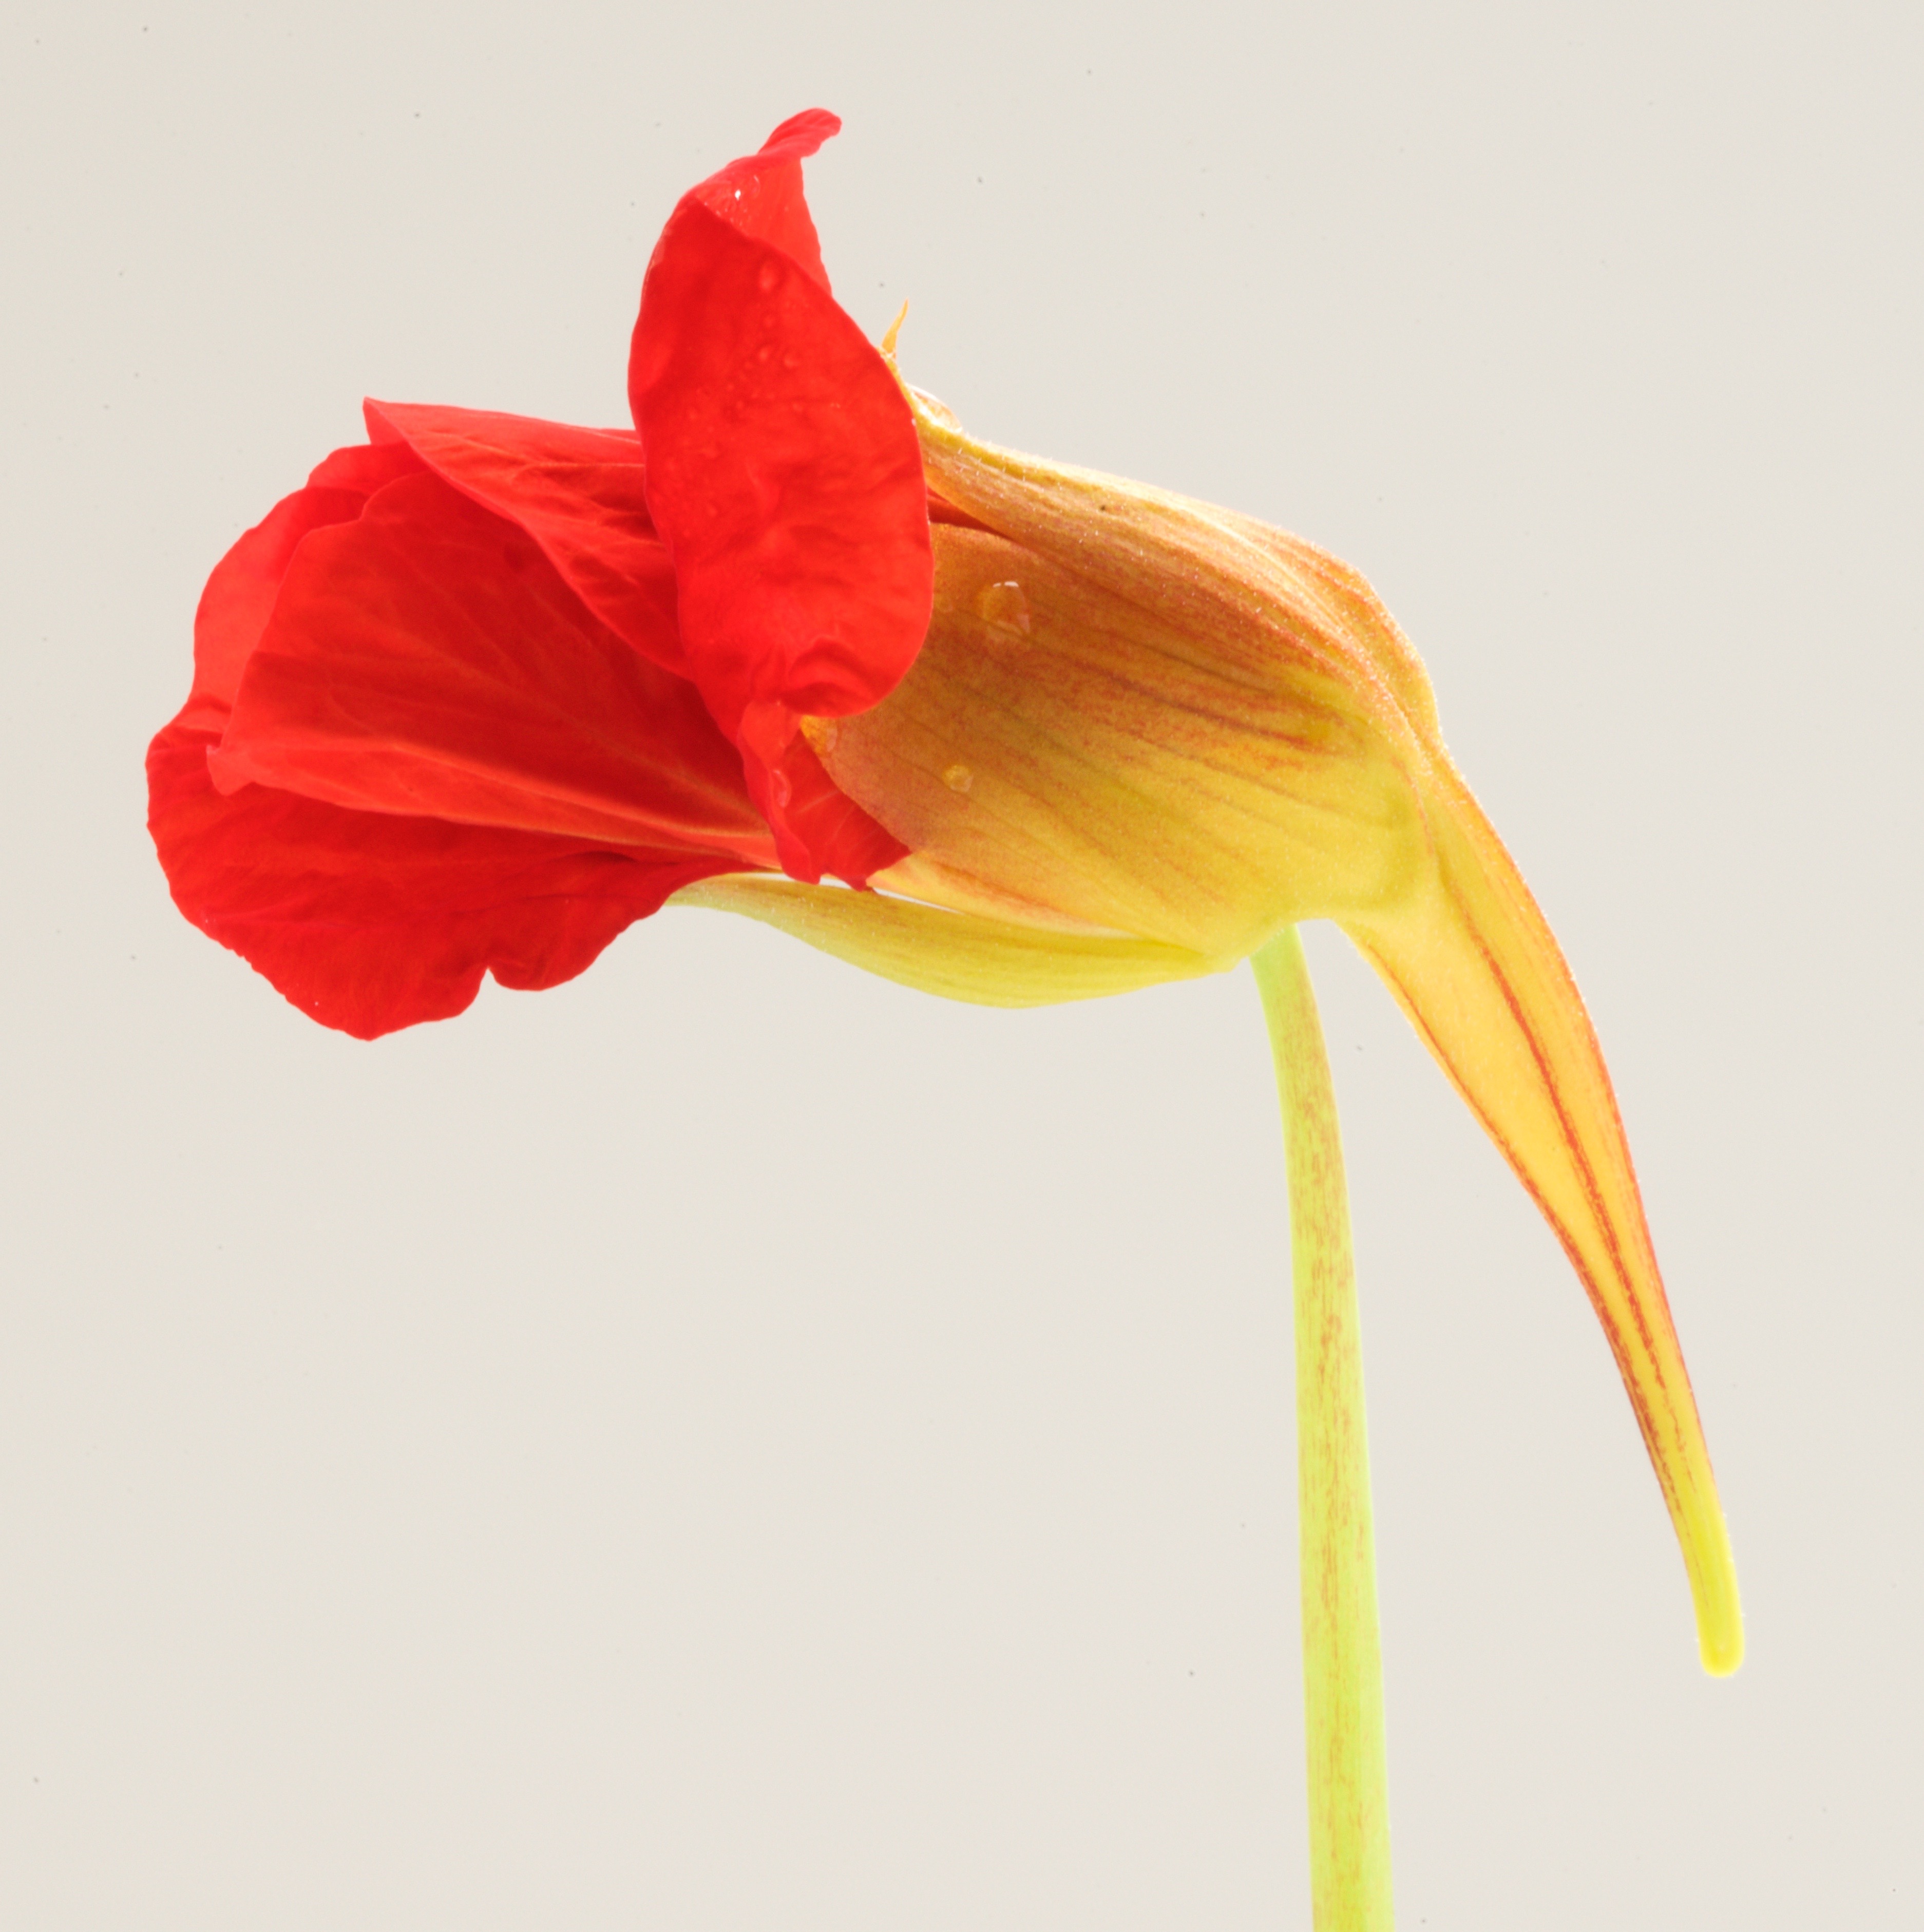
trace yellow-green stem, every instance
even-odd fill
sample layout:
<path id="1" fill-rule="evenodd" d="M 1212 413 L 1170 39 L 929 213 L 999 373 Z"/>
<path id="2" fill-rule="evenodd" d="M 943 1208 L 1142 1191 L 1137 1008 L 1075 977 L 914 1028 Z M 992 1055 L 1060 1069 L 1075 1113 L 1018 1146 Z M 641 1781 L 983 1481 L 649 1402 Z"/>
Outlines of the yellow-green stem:
<path id="1" fill-rule="evenodd" d="M 1380 1653 L 1359 1333 L 1346 1187 L 1334 1094 L 1323 1036 L 1299 937 L 1288 927 L 1253 956 L 1275 1060 L 1284 1132 L 1293 1279 L 1302 1613 L 1313 1913 L 1315 1932 L 1389 1932 L 1393 1924 Z"/>

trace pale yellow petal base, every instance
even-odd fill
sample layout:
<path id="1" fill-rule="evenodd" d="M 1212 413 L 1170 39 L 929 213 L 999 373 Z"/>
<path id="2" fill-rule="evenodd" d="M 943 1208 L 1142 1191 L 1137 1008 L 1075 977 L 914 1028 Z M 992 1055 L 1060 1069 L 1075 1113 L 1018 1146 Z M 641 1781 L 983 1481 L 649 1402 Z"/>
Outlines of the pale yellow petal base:
<path id="1" fill-rule="evenodd" d="M 724 910 L 752 917 L 862 969 L 911 988 L 962 1001 L 1002 1007 L 1026 1007 L 1104 997 L 1168 981 L 1197 977 L 1234 964 L 1153 940 L 1065 933 L 833 886 L 811 885 L 764 874 L 730 874 L 703 881 L 673 894 L 670 903 Z"/>

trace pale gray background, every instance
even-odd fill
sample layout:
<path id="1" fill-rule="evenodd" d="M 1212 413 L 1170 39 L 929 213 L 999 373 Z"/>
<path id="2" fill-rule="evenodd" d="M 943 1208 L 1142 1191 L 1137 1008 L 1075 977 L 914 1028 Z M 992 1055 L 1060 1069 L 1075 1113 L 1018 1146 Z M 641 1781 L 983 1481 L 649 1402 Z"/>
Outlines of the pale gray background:
<path id="1" fill-rule="evenodd" d="M 1372 980 L 1332 932 L 1310 937 L 1336 1058 L 1352 1166 L 1368 1345 L 1401 1920 L 1407 1928 L 1909 1928 L 1919 1923 L 1920 70 L 1915 9 L 1320 6 L 177 6 L 13 2 L 0 29 L 4 198 L 4 1150 L 0 1303 L 0 1915 L 10 1928 L 1306 1927 L 1284 1238 L 1275 1105 L 1247 976 L 1025 1016 L 954 1007 L 874 982 L 745 923 L 680 912 L 634 929 L 584 980 L 360 1046 L 307 1022 L 172 912 L 142 826 L 145 740 L 183 695 L 193 604 L 221 550 L 357 423 L 362 394 L 625 421 L 623 365 L 640 269 L 674 196 L 820 102 L 847 117 L 810 181 L 832 274 L 877 331 L 905 295 L 911 373 L 985 434 L 1267 516 L 1321 540 L 1371 574 L 1427 656 L 1452 746 L 1540 895 L 1588 994 L 1621 1091 L 1748 1587 L 1751 1658 L 1734 1682 L 1698 1674 L 1680 1567 L 1610 1360 L 1558 1250 Z"/>

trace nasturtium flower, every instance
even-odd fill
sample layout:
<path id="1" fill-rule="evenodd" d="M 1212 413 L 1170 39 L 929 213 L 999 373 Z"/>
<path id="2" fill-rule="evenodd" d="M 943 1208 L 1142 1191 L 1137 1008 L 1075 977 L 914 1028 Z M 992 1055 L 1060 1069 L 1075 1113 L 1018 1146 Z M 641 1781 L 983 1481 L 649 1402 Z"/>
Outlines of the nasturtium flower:
<path id="1" fill-rule="evenodd" d="M 1302 919 L 1335 920 L 1365 956 L 1545 1214 L 1577 1268 L 1614 1353 L 1682 1544 L 1707 1667 L 1736 1667 L 1741 1619 L 1715 1484 L 1604 1061 L 1572 978 L 1545 921 L 1445 748 L 1425 669 L 1365 580 L 1312 545 L 1233 512 L 984 443 L 898 376 L 893 331 L 878 350 L 834 300 L 802 190 L 801 164 L 840 124 L 811 110 L 682 198 L 648 264 L 628 364 L 633 428 L 599 430 L 453 407 L 367 403 L 367 443 L 334 452 L 221 560 L 198 608 L 191 694 L 150 752 L 151 827 L 179 908 L 319 1021 L 366 1038 L 463 1010 L 487 972 L 508 986 L 549 986 L 581 971 L 620 930 L 673 899 L 751 915 L 877 973 L 946 996 L 1013 1006 L 1080 998 L 1259 962 Z"/>
<path id="2" fill-rule="evenodd" d="M 928 622 L 932 566 L 927 494 L 911 410 L 889 367 L 831 296 L 802 188 L 800 164 L 839 124 L 813 111 L 683 197 L 649 263 L 629 367 L 635 428 L 602 430 L 450 407 L 367 403 L 368 443 L 332 454 L 216 566 L 196 614 L 194 680 L 187 704 L 150 749 L 150 824 L 178 905 L 316 1018 L 366 1038 L 465 1009 L 487 971 L 508 986 L 550 986 L 581 971 L 617 933 L 692 880 L 749 869 L 861 885 L 905 848 L 829 780 L 801 725 L 871 706 L 913 662 Z"/>

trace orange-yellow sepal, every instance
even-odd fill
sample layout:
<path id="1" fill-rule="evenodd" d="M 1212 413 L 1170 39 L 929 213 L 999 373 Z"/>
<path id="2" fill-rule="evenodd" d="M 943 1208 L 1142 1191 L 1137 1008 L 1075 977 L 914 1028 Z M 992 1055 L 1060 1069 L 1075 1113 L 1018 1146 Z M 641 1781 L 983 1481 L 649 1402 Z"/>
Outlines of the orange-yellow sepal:
<path id="1" fill-rule="evenodd" d="M 931 491 L 961 518 L 935 526 L 935 610 L 922 654 L 899 687 L 871 712 L 807 728 L 834 782 L 911 851 L 875 882 L 890 892 L 1037 932 L 1150 943 L 1214 966 L 1251 954 L 1286 925 L 1319 916 L 1340 923 L 1374 964 L 1564 1243 L 1605 1330 L 1681 1541 L 1707 1670 L 1734 1670 L 1743 1641 L 1734 1575 L 1712 1472 L 1607 1073 L 1575 982 L 1533 898 L 1447 754 L 1424 668 L 1362 578 L 1311 545 L 1245 518 L 1139 484 L 998 449 L 967 436 L 940 407 L 911 392 Z"/>
<path id="2" fill-rule="evenodd" d="M 1614 1356 L 1679 1538 L 1692 1593 L 1703 1666 L 1713 1675 L 1728 1674 L 1742 1662 L 1743 1626 L 1733 1560 L 1704 1434 L 1661 1279 L 1617 1104 L 1594 1031 L 1562 954 L 1510 856 L 1454 769 L 1441 762 L 1431 771 L 1428 815 L 1435 861 L 1411 894 L 1343 922 L 1557 1232 L 1584 1283 Z"/>

